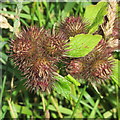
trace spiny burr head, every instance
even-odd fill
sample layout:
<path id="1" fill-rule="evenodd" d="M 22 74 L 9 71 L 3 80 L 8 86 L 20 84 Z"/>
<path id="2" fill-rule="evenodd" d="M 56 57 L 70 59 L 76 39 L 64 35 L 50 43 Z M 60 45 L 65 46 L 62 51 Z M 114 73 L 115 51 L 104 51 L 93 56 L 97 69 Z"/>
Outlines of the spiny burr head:
<path id="1" fill-rule="evenodd" d="M 83 61 L 82 61 L 79 59 L 73 59 L 75 60 L 71 60 L 68 66 L 66 71 L 70 74 L 72 75 L 76 75 L 81 73 L 83 69 L 83 65 L 84 65 Z"/>
<path id="2" fill-rule="evenodd" d="M 59 60 L 65 53 L 67 50 L 64 48 L 68 47 L 66 45 L 67 41 L 64 36 L 62 32 L 60 32 L 55 34 L 49 35 L 47 35 L 46 40 L 43 44 L 44 50 L 45 48 L 45 53 L 47 56 L 48 54 L 50 58 L 55 60 Z"/>
<path id="3" fill-rule="evenodd" d="M 42 33 L 45 33 L 45 29 L 44 31 L 43 28 L 40 29 L 34 26 L 33 26 L 29 28 L 26 29 L 28 30 L 24 30 L 23 28 L 23 30 L 18 37 L 11 41 L 11 51 L 13 54 L 13 56 L 30 57 L 36 53 L 36 51 L 39 55 L 39 52 L 42 52 L 42 47 L 39 47 L 39 44 L 41 44 L 44 34 Z"/>
<path id="4" fill-rule="evenodd" d="M 88 33 L 87 32 L 86 26 L 89 25 L 85 22 L 83 20 L 81 17 L 76 17 L 73 16 L 66 18 L 65 21 L 62 22 L 60 26 L 60 30 L 68 37 L 66 38 L 73 37 L 78 34 L 84 33 Z"/>
<path id="5" fill-rule="evenodd" d="M 108 79 L 112 73 L 112 68 L 111 70 L 112 64 L 111 65 L 110 61 L 106 60 L 97 60 L 96 62 L 92 64 L 92 71 L 91 71 L 93 76 L 97 77 L 101 79 Z"/>
<path id="6" fill-rule="evenodd" d="M 26 87 L 30 89 L 32 92 L 32 90 L 37 91 L 40 89 L 42 89 L 42 91 L 45 91 L 49 86 L 50 88 L 50 86 L 52 82 L 53 81 L 55 80 L 53 76 L 53 73 L 55 70 L 52 64 L 53 63 L 49 61 L 45 58 L 38 58 L 38 59 L 33 61 L 33 65 L 30 67 L 29 68 L 31 69 L 26 69 L 24 73 L 25 74 L 27 79 L 28 79 L 25 84 L 26 84 Z"/>
<path id="7" fill-rule="evenodd" d="M 31 91 L 34 90 L 35 92 L 41 89 L 42 89 L 42 91 L 46 90 L 51 84 L 54 80 L 55 80 L 53 76 L 53 72 L 55 71 L 54 62 L 49 59 L 48 58 L 49 55 L 46 55 L 45 50 L 43 47 L 43 43 L 46 42 L 47 39 L 46 38 L 47 31 L 42 28 L 38 28 L 34 26 L 27 29 L 28 30 L 23 30 L 18 37 L 15 38 L 17 39 L 12 40 L 11 45 L 11 51 L 12 55 L 11 55 L 14 61 L 14 62 L 20 71 L 22 71 L 22 72 L 24 76 L 27 80 L 26 81 L 26 85 Z"/>

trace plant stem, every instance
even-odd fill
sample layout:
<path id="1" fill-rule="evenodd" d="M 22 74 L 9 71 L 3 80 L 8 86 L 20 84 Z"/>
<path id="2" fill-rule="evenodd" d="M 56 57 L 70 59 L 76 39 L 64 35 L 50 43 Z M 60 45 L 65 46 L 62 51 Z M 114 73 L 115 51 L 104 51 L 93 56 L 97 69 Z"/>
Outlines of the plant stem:
<path id="1" fill-rule="evenodd" d="M 46 106 L 46 102 L 44 96 L 44 94 L 40 92 L 40 95 L 42 99 L 43 108 L 45 119 L 49 119 L 48 120 L 50 119 L 50 115 L 49 111 Z"/>
<path id="2" fill-rule="evenodd" d="M 50 96 L 51 101 L 58 113 L 60 118 L 63 118 L 63 116 L 59 110 L 58 105 L 57 106 L 56 102 L 52 96 Z M 47 89 L 48 94 L 50 95 L 50 91 Z"/>
<path id="3" fill-rule="evenodd" d="M 43 110 L 45 113 L 46 108 L 44 95 L 41 93 L 40 94 L 41 98 L 42 98 Z"/>
<path id="4" fill-rule="evenodd" d="M 80 99 L 81 100 L 84 93 L 87 87 L 88 86 L 85 86 L 80 95 L 78 99 L 75 107 L 71 116 L 71 118 L 73 118 L 76 111 L 80 103 Z"/>
<path id="5" fill-rule="evenodd" d="M 5 74 L 3 81 L 1 88 L 0 92 L 1 90 L 0 97 L 0 109 L 2 106 L 2 99 L 4 91 L 6 80 L 6 79 L 7 78 Z M 1 79 L 1 81 L 2 81 L 2 80 Z"/>
<path id="6" fill-rule="evenodd" d="M 119 88 L 117 84 L 116 86 L 116 93 L 117 105 L 118 116 L 118 120 L 120 120 L 120 99 L 119 92 Z"/>

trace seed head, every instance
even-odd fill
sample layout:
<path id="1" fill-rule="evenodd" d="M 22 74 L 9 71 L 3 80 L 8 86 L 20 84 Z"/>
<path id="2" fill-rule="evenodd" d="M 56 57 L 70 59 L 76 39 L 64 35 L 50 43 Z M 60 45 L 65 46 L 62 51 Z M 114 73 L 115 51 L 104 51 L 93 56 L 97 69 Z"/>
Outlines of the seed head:
<path id="1" fill-rule="evenodd" d="M 91 71 L 92 75 L 101 79 L 108 79 L 112 73 L 111 66 L 113 64 L 110 64 L 110 61 L 106 60 L 98 60 L 92 64 L 92 70 L 94 71 Z"/>
<path id="2" fill-rule="evenodd" d="M 43 91 L 51 85 L 52 81 L 54 81 L 53 74 L 54 70 L 55 72 L 54 62 L 49 60 L 47 56 L 45 50 L 47 49 L 44 49 L 43 44 L 47 40 L 46 37 L 47 31 L 42 28 L 38 29 L 40 28 L 35 27 L 31 27 L 26 30 L 23 30 L 20 34 L 16 39 L 12 40 L 11 45 L 11 51 L 12 55 L 11 55 L 13 59 L 15 64 L 17 65 L 19 70 L 22 71 L 25 77 L 26 79 L 27 77 L 26 85 L 30 90 L 34 90 L 35 92 L 39 90 L 41 88 Z"/>
<path id="3" fill-rule="evenodd" d="M 21 58 L 24 57 L 22 58 L 27 57 L 31 57 L 36 54 L 36 51 L 39 55 L 40 54 L 42 53 L 42 49 L 41 45 L 42 39 L 44 35 L 43 33 L 46 31 L 42 29 L 44 28 L 39 29 L 36 27 L 31 27 L 26 30 L 23 29 L 23 30 L 17 38 L 11 41 L 11 50 L 13 58 L 15 55 L 15 57 L 17 56 Z"/>
<path id="4" fill-rule="evenodd" d="M 83 67 L 84 63 L 83 63 L 82 59 L 78 58 L 80 59 L 75 59 L 71 60 L 68 66 L 66 71 L 72 75 L 75 76 L 73 75 L 78 76 L 80 73 L 81 75 L 82 70 L 83 72 Z"/>
<path id="5" fill-rule="evenodd" d="M 66 49 L 64 48 L 68 47 L 66 45 L 67 41 L 64 36 L 62 32 L 61 32 L 54 34 L 50 35 L 48 34 L 46 38 L 46 41 L 44 41 L 43 46 L 43 47 L 45 50 L 45 54 L 52 60 L 56 60 L 56 61 L 60 60 L 60 59 L 64 54 L 65 56 Z"/>
<path id="6" fill-rule="evenodd" d="M 105 80 L 109 78 L 112 73 L 113 62 L 112 55 L 112 51 L 113 51 L 112 49 L 108 49 L 107 46 L 107 42 L 106 44 L 105 40 L 101 40 L 97 46 L 87 55 L 84 58 L 84 60 L 86 64 L 85 75 L 83 72 L 82 76 L 85 77 L 83 78 L 91 82 L 95 82 L 94 81 L 98 83 L 104 82 Z"/>
<path id="7" fill-rule="evenodd" d="M 66 38 L 73 37 L 78 34 L 85 33 L 87 32 L 86 25 L 87 27 L 87 23 L 84 22 L 81 17 L 76 17 L 73 16 L 66 18 L 65 21 L 62 22 L 60 26 L 60 31 L 61 31 L 68 37 Z"/>
<path id="8" fill-rule="evenodd" d="M 49 61 L 45 58 L 41 57 L 43 58 L 39 58 L 32 61 L 33 63 L 30 64 L 32 65 L 24 69 L 24 73 L 27 79 L 28 79 L 25 84 L 26 84 L 27 88 L 29 88 L 31 90 L 38 91 L 41 87 L 42 91 L 44 91 L 49 87 L 51 86 L 53 81 L 55 80 L 53 76 L 54 76 L 53 73 L 55 70 L 54 66 L 53 68 L 53 63 Z"/>

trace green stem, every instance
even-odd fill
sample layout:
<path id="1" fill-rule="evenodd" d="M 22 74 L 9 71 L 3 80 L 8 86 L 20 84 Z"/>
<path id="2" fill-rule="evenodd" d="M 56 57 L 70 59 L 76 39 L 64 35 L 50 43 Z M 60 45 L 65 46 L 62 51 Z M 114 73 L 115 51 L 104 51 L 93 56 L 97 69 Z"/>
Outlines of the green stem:
<path id="1" fill-rule="evenodd" d="M 71 116 L 71 118 L 73 118 L 76 111 L 80 103 L 80 99 L 81 100 L 84 93 L 87 87 L 88 86 L 85 86 L 80 95 L 78 99 L 75 107 Z"/>
<path id="2" fill-rule="evenodd" d="M 43 108 L 44 113 L 46 109 L 45 99 L 43 93 L 40 93 L 40 95 L 42 100 Z"/>
<path id="3" fill-rule="evenodd" d="M 63 116 L 59 110 L 58 105 L 57 105 L 55 100 L 51 95 L 50 97 L 51 101 L 57 111 L 60 118 L 63 118 Z M 47 89 L 48 94 L 50 95 L 50 91 Z"/>
<path id="4" fill-rule="evenodd" d="M 117 105 L 118 116 L 118 120 L 120 120 L 120 99 L 119 92 L 119 88 L 117 84 L 116 86 L 116 93 Z"/>
<path id="5" fill-rule="evenodd" d="M 34 20 L 36 8 L 36 3 L 35 1 L 32 5 L 31 12 L 31 25 L 34 25 Z"/>
<path id="6" fill-rule="evenodd" d="M 2 104 L 2 98 L 5 86 L 6 80 L 6 76 L 5 74 L 3 81 L 2 88 L 1 88 L 0 101 L 0 108 Z"/>

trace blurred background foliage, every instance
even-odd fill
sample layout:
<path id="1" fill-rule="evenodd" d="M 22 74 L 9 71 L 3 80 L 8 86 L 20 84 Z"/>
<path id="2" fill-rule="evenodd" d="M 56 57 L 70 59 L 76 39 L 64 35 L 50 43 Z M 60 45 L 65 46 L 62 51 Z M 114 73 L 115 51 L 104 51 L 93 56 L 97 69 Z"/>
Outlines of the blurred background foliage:
<path id="1" fill-rule="evenodd" d="M 10 48 L 9 45 L 9 41 L 14 38 L 14 35 L 18 35 L 22 27 L 26 27 L 35 25 L 39 27 L 43 26 L 47 29 L 54 29 L 60 22 L 60 21 L 69 16 L 82 16 L 83 18 L 87 6 L 91 5 L 95 5 L 98 3 L 88 2 L 10 2 L 6 2 L 0 3 L 0 22 L 1 22 L 0 26 L 1 30 L 0 43 L 0 50 L 1 48 L 0 55 L 1 53 L 0 60 L 1 64 L 0 65 L 0 70 L 2 71 L 0 89 L 1 93 L 0 94 L 0 108 L 1 106 L 0 117 L 1 119 L 8 118 L 20 118 L 24 119 L 33 118 L 88 118 L 109 118 L 112 120 L 116 118 L 120 118 L 120 104 L 119 98 L 120 94 L 119 91 L 119 87 L 112 77 L 112 80 L 108 80 L 106 84 L 101 85 L 101 87 L 97 88 L 87 84 L 82 79 L 80 83 L 75 80 L 72 76 L 68 75 L 64 78 L 58 78 L 62 81 L 61 85 L 64 87 L 62 89 L 56 82 L 57 88 L 56 87 L 49 92 L 41 92 L 37 95 L 26 90 L 23 84 L 25 80 L 21 81 L 22 77 L 20 73 L 17 69 L 17 67 L 14 67 L 13 62 L 9 58 L 9 53 L 7 52 Z M 114 54 L 118 64 L 120 57 L 119 51 Z M 115 73 L 118 77 L 118 66 L 117 64 Z M 65 65 L 60 65 L 63 66 Z"/>

